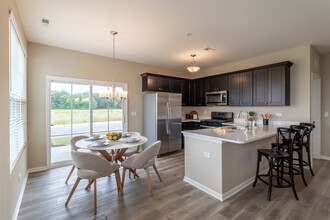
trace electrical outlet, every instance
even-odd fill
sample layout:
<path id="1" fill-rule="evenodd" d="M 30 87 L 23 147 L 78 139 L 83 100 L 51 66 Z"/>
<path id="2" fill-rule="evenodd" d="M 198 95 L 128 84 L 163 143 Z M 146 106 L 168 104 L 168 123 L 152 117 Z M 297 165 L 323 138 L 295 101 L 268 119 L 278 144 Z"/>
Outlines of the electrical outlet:
<path id="1" fill-rule="evenodd" d="M 328 112 L 324 112 L 324 117 L 328 117 L 329 115 L 329 113 Z"/>
<path id="2" fill-rule="evenodd" d="M 131 116 L 136 116 L 137 115 L 136 112 L 131 112 Z"/>
<path id="3" fill-rule="evenodd" d="M 277 117 L 281 117 L 282 115 L 282 113 L 277 113 L 275 114 Z"/>
<path id="4" fill-rule="evenodd" d="M 210 159 L 211 158 L 211 154 L 207 152 L 204 152 L 204 156 L 205 158 L 209 158 Z"/>

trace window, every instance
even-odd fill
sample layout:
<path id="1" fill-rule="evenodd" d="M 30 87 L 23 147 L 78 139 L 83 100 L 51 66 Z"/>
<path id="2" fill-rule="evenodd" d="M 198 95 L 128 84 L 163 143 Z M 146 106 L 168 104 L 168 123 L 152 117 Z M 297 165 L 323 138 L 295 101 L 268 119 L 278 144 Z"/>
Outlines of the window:
<path id="1" fill-rule="evenodd" d="M 47 137 L 50 149 L 50 165 L 53 166 L 61 165 L 71 160 L 71 154 L 70 139 L 75 136 L 84 135 L 88 136 L 93 134 L 104 135 L 109 131 L 126 131 L 126 112 L 127 105 L 125 100 L 122 102 L 108 103 L 98 95 L 106 90 L 112 90 L 112 82 L 65 78 L 48 76 L 48 85 L 50 102 L 48 104 L 49 108 L 50 136 Z M 123 83 L 116 83 L 116 95 L 119 100 L 119 92 L 124 89 L 127 90 L 127 84 Z"/>
<path id="2" fill-rule="evenodd" d="M 14 24 L 12 16 L 9 20 L 9 63 L 9 104 L 10 116 L 9 120 L 10 134 L 10 170 L 13 169 L 20 154 L 26 144 L 27 138 L 26 126 L 27 116 L 26 86 L 26 55 L 21 43 Z"/>

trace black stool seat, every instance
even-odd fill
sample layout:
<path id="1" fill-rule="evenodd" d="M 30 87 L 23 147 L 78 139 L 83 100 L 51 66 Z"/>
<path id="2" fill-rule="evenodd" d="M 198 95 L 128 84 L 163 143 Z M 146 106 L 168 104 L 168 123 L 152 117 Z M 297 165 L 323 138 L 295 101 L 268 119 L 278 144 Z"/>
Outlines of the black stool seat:
<path id="1" fill-rule="evenodd" d="M 288 158 L 289 156 L 289 154 L 285 152 L 275 152 L 271 149 L 258 149 L 258 153 L 259 152 L 263 155 L 268 157 L 277 158 Z"/>

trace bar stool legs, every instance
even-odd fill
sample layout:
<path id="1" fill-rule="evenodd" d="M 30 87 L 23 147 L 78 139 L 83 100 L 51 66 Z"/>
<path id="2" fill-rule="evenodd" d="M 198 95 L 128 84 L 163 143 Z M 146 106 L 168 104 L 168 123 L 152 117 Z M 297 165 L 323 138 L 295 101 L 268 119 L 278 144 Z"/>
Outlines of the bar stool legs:
<path id="1" fill-rule="evenodd" d="M 307 186 L 307 185 L 304 175 L 303 161 L 302 156 L 303 158 L 302 151 L 303 150 L 299 150 L 298 155 L 299 153 L 298 158 L 299 156 L 299 162 L 300 172 L 304 185 Z"/>
<path id="2" fill-rule="evenodd" d="M 272 183 L 273 174 L 272 176 L 273 170 L 273 158 L 269 158 L 269 177 L 268 190 L 268 194 L 267 201 L 270 201 L 271 199 Z"/>
<path id="3" fill-rule="evenodd" d="M 291 182 L 291 187 L 294 195 L 296 199 L 296 200 L 300 200 L 299 199 L 296 192 L 295 188 L 294 179 L 293 170 L 293 166 L 291 165 L 289 169 L 290 176 Z M 292 163 L 291 161 L 290 163 Z"/>
<path id="4" fill-rule="evenodd" d="M 261 155 L 262 154 L 258 153 L 257 166 L 255 180 L 253 184 L 253 187 L 255 187 L 258 179 L 259 173 L 259 167 L 261 159 Z"/>
<path id="5" fill-rule="evenodd" d="M 309 143 L 307 148 L 306 146 L 306 150 L 308 157 L 308 164 L 310 171 L 312 175 L 313 177 L 314 175 L 314 173 L 311 166 L 311 161 L 310 157 L 311 159 L 310 150 Z"/>

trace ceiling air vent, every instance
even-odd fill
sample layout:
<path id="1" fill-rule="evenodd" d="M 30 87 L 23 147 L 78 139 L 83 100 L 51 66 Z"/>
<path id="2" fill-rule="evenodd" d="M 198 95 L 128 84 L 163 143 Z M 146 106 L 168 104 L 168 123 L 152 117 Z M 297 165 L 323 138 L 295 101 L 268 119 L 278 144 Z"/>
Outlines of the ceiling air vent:
<path id="1" fill-rule="evenodd" d="M 215 49 L 210 47 L 206 47 L 205 49 L 204 47 L 204 50 L 210 52 L 214 52 L 215 50 Z"/>
<path id="2" fill-rule="evenodd" d="M 50 27 L 51 23 L 51 20 L 44 18 L 40 18 L 40 21 L 43 26 Z"/>

